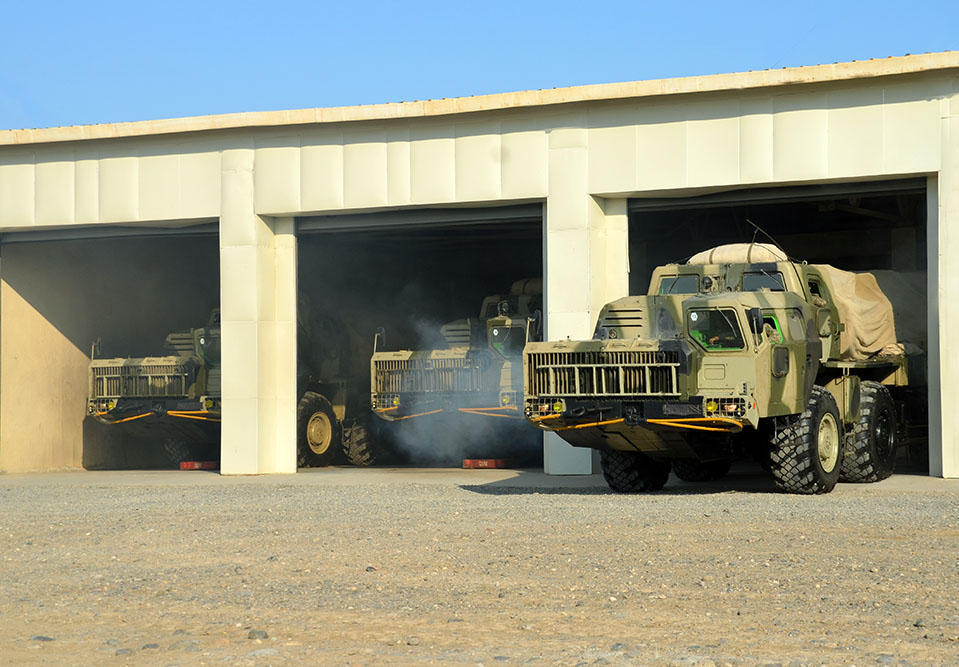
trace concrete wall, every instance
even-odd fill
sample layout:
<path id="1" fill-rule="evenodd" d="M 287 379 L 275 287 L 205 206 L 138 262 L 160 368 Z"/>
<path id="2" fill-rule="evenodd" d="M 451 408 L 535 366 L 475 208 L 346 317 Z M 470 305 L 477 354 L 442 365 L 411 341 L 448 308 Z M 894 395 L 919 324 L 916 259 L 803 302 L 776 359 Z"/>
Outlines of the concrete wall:
<path id="1" fill-rule="evenodd" d="M 590 93 L 538 107 L 531 101 L 520 108 L 484 109 L 474 113 L 390 118 L 299 125 L 276 115 L 276 127 L 0 148 L 0 228 L 10 230 L 41 226 L 191 219 L 219 216 L 224 339 L 225 371 L 224 469 L 233 472 L 292 471 L 289 439 L 293 417 L 288 378 L 295 355 L 295 333 L 288 325 L 297 284 L 286 264 L 295 261 L 295 246 L 287 221 L 293 215 L 432 205 L 477 205 L 544 200 L 548 337 L 588 336 L 598 307 L 627 291 L 625 198 L 640 196 L 682 196 L 723 188 L 937 175 L 937 220 L 928 231 L 938 242 L 930 254 L 930 275 L 935 274 L 937 326 L 946 327 L 959 317 L 959 306 L 941 296 L 957 285 L 955 225 L 959 215 L 958 135 L 959 80 L 953 60 L 947 68 L 893 75 L 899 65 L 870 64 L 877 76 L 846 81 L 840 69 L 819 68 L 787 86 L 769 85 L 763 73 L 690 80 L 667 95 L 662 91 L 637 96 L 603 100 Z M 934 438 L 936 474 L 959 475 L 959 413 L 942 409 L 941 441 Z M 932 349 L 929 363 L 942 377 L 934 382 L 930 403 L 945 406 L 956 402 L 957 353 Z M 591 457 L 555 442 L 547 445 L 547 469 L 552 472 L 588 472 Z"/>

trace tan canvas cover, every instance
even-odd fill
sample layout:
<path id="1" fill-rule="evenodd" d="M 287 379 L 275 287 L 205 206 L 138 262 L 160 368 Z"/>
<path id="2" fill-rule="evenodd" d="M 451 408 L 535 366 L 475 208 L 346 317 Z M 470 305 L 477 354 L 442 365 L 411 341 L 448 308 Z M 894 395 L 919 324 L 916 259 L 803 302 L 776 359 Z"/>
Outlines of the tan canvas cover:
<path id="1" fill-rule="evenodd" d="M 828 265 L 814 265 L 822 274 L 839 311 L 840 320 L 846 325 L 840 336 L 840 358 L 844 360 L 859 360 L 868 358 L 897 343 L 894 314 L 892 304 L 880 288 L 873 273 L 855 273 L 841 270 Z"/>
<path id="2" fill-rule="evenodd" d="M 735 243 L 718 246 L 698 253 L 690 258 L 687 263 L 693 265 L 765 262 L 788 261 L 788 258 L 782 250 L 771 244 L 759 243 Z"/>

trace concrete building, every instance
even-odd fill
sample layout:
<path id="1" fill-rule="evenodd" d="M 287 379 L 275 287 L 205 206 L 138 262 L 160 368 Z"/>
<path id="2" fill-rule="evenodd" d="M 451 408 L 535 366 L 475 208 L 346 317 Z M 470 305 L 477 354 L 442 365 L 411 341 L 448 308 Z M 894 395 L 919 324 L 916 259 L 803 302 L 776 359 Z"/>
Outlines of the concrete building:
<path id="1" fill-rule="evenodd" d="M 172 320 L 169 302 L 202 314 L 218 298 L 222 314 L 223 360 L 222 471 L 230 475 L 295 471 L 298 241 L 307 230 L 400 227 L 429 214 L 454 224 L 463 215 L 509 222 L 519 209 L 540 212 L 548 339 L 589 337 L 601 305 L 628 292 L 631 278 L 648 272 L 636 238 L 649 232 L 645 211 L 776 201 L 783 207 L 823 191 L 847 209 L 863 209 L 861 197 L 899 196 L 901 212 L 870 215 L 907 221 L 878 233 L 891 268 L 919 269 L 927 273 L 930 473 L 959 477 L 959 349 L 948 344 L 959 320 L 959 252 L 959 51 L 820 66 L 358 107 L 253 113 L 103 125 L 1 131 L 0 140 L 0 471 L 45 470 L 85 466 L 85 394 L 89 343 L 107 328 L 123 328 L 129 337 Z M 545 470 L 558 474 L 591 472 L 592 454 L 550 438 L 545 445 Z M 863 235 L 845 233 L 812 242 L 837 247 Z M 180 278 L 158 280 L 151 268 L 160 264 Z M 127 238 L 122 247 L 102 245 L 103 238 Z M 916 205 L 925 212 L 921 221 L 908 223 Z M 690 237 L 689 254 L 702 245 Z"/>

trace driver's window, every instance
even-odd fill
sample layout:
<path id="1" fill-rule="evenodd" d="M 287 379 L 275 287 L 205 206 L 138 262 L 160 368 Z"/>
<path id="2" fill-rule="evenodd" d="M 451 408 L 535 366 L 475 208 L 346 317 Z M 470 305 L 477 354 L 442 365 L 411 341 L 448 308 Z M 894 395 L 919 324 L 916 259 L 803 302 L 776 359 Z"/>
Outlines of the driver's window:
<path id="1" fill-rule="evenodd" d="M 827 301 L 825 297 L 825 290 L 817 278 L 809 278 L 808 282 L 808 286 L 812 302 L 815 306 L 823 307 L 827 305 Z"/>
<path id="2" fill-rule="evenodd" d="M 772 314 L 763 314 L 763 327 L 765 335 L 774 343 L 781 343 L 784 339 L 783 332 L 777 317 Z"/>

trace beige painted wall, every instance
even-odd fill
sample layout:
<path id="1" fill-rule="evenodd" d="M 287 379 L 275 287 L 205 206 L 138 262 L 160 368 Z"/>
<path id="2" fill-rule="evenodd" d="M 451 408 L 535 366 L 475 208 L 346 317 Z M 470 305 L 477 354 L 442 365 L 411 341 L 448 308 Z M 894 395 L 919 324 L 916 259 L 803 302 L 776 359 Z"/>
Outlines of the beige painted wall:
<path id="1" fill-rule="evenodd" d="M 275 444 L 292 423 L 292 411 L 277 404 L 296 337 L 277 324 L 288 317 L 277 308 L 295 298 L 295 279 L 277 273 L 296 255 L 275 222 L 293 215 L 432 205 L 481 205 L 525 201 L 546 202 L 547 318 L 550 338 L 587 335 L 601 302 L 622 294 L 626 277 L 619 231 L 625 197 L 693 194 L 717 189 L 937 174 L 937 251 L 930 259 L 930 271 L 936 270 L 937 326 L 955 328 L 959 307 L 944 297 L 959 288 L 959 244 L 953 232 L 959 218 L 959 78 L 953 62 L 942 69 L 851 80 L 825 80 L 812 71 L 803 85 L 774 86 L 758 74 L 744 75 L 721 91 L 709 76 L 681 88 L 681 93 L 608 100 L 570 96 L 565 104 L 482 110 L 473 113 L 306 124 L 59 143 L 0 146 L 0 229 L 8 231 L 43 226 L 220 218 L 224 322 L 224 351 L 234 347 L 235 370 L 223 372 L 226 414 L 256 414 L 256 425 L 236 429 L 226 467 L 235 472 L 287 471 L 286 445 Z M 959 352 L 930 350 L 930 364 L 942 371 L 942 393 L 930 399 L 942 409 L 941 474 L 959 476 L 959 413 L 944 408 L 956 402 Z M 588 464 L 581 461 L 568 470 L 588 471 Z"/>
<path id="2" fill-rule="evenodd" d="M 53 470 L 79 468 L 82 463 L 82 424 L 85 408 L 87 356 L 75 346 L 32 305 L 3 279 L 0 283 L 0 366 L 2 370 L 0 399 L 0 471 Z"/>

